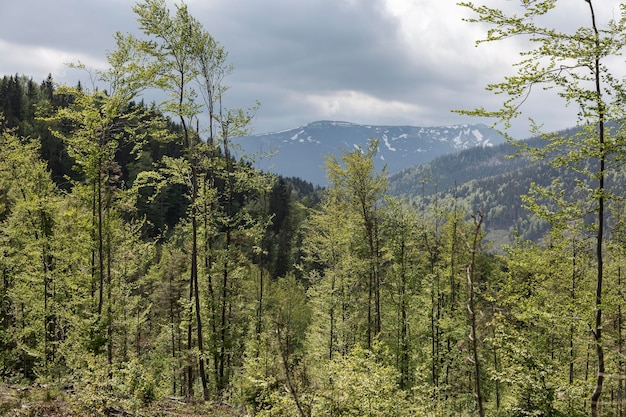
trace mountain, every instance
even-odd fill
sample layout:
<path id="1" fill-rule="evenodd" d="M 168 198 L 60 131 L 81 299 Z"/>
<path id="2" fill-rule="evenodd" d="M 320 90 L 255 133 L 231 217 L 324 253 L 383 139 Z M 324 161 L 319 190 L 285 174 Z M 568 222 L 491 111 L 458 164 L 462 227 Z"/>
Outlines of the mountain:
<path id="1" fill-rule="evenodd" d="M 375 138 L 379 140 L 379 152 L 375 162 L 378 170 L 387 165 L 388 174 L 392 174 L 412 166 L 428 162 L 441 155 L 475 147 L 490 147 L 504 142 L 504 138 L 496 131 L 482 124 L 433 127 L 401 126 L 383 126 L 365 125 L 336 121 L 318 121 L 297 128 L 276 132 L 242 137 L 234 139 L 245 154 L 252 155 L 275 153 L 271 158 L 263 159 L 258 163 L 258 168 L 288 177 L 298 177 L 318 185 L 326 185 L 324 166 L 324 156 L 333 155 L 339 158 L 343 152 L 348 152 L 358 147 L 365 149 L 370 139 Z"/>
<path id="2" fill-rule="evenodd" d="M 488 148 L 474 148 L 438 157 L 427 163 L 409 168 L 390 176 L 389 193 L 409 201 L 412 206 L 419 210 L 435 202 L 439 210 L 457 207 L 468 215 L 480 211 L 484 216 L 484 224 L 488 240 L 498 247 L 517 238 L 535 240 L 542 238 L 548 227 L 546 222 L 539 219 L 526 209 L 521 196 L 528 193 L 532 183 L 549 188 L 555 179 L 559 179 L 565 194 L 570 201 L 587 201 L 588 197 L 576 184 L 589 182 L 589 178 L 568 169 L 552 167 L 547 161 L 534 161 L 527 157 L 512 157 L 516 150 L 512 145 L 505 143 Z M 605 177 L 605 186 L 608 193 L 622 198 L 626 198 L 626 191 L 623 186 L 626 181 L 626 170 L 612 170 Z M 546 145 L 546 140 L 539 138 L 531 138 L 523 141 L 529 148 L 540 148 Z M 565 136 L 572 136 L 581 129 L 573 128 L 558 133 Z M 607 213 L 607 225 L 613 221 L 610 209 Z M 592 182 L 589 187 L 596 186 Z"/>
<path id="3" fill-rule="evenodd" d="M 529 168 L 534 165 L 526 158 L 517 158 L 513 157 L 516 151 L 513 145 L 506 142 L 489 147 L 477 147 L 440 156 L 427 163 L 413 166 L 402 170 L 390 176 L 390 194 L 407 198 L 411 198 L 424 195 L 428 196 L 440 192 L 445 192 L 468 182 L 481 180 L 487 178 L 497 177 L 506 173 L 511 173 L 523 168 Z M 544 145 L 540 139 L 533 138 L 523 141 L 530 147 L 540 147 Z"/>
<path id="4" fill-rule="evenodd" d="M 512 158 L 516 149 L 507 143 L 487 148 L 476 148 L 438 157 L 427 163 L 409 168 L 390 176 L 389 193 L 410 202 L 417 209 L 436 201 L 439 208 L 451 210 L 455 206 L 468 215 L 480 210 L 485 216 L 484 225 L 487 232 L 487 239 L 497 244 L 508 243 L 517 235 L 525 239 L 539 239 L 546 229 L 546 224 L 541 222 L 525 209 L 520 196 L 528 192 L 532 181 L 542 186 L 548 186 L 552 179 L 565 174 L 544 163 L 534 162 L 527 158 Z M 540 139 L 528 139 L 528 146 L 542 146 Z"/>

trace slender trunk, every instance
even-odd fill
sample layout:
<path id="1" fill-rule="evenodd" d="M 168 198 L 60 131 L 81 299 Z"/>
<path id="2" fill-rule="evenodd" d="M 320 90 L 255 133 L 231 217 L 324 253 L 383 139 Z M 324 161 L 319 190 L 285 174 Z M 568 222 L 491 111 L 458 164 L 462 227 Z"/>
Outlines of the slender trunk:
<path id="1" fill-rule="evenodd" d="M 381 285 L 380 268 L 380 253 L 378 229 L 378 220 L 376 216 L 374 216 L 373 223 L 372 249 L 373 261 L 374 284 L 375 302 L 375 335 L 378 339 L 382 330 L 381 307 L 381 302 L 380 289 Z"/>
<path id="2" fill-rule="evenodd" d="M 430 271 L 432 279 L 431 292 L 431 309 L 430 313 L 431 323 L 431 370 L 432 382 L 435 387 L 439 387 L 440 371 L 440 335 L 441 331 L 440 324 L 440 317 L 441 311 L 440 306 L 441 302 L 440 287 L 440 277 L 438 271 L 436 271 L 436 264 L 438 255 L 437 240 L 437 230 L 435 234 L 433 245 L 430 249 Z"/>
<path id="3" fill-rule="evenodd" d="M 495 381 L 495 386 L 496 406 L 496 410 L 500 410 L 501 401 L 500 382 L 497 378 Z M 494 370 L 498 373 L 500 372 L 497 351 L 497 346 L 493 345 L 493 350 Z"/>
<path id="4" fill-rule="evenodd" d="M 94 179 L 92 186 L 91 206 L 92 206 L 91 228 L 90 235 L 92 244 L 91 247 L 91 261 L 90 265 L 91 273 L 91 297 L 92 305 L 95 305 L 96 287 L 97 278 L 96 276 L 97 272 L 96 261 L 96 253 L 97 251 L 93 244 L 96 240 L 97 220 L 97 183 Z"/>
<path id="5" fill-rule="evenodd" d="M 401 377 L 400 382 L 400 387 L 404 389 L 409 387 L 409 367 L 408 336 L 407 310 L 406 305 L 406 288 L 407 284 L 406 267 L 406 249 L 404 240 L 404 236 L 402 239 L 400 257 L 400 302 L 400 373 Z"/>
<path id="6" fill-rule="evenodd" d="M 217 307 L 218 301 L 214 287 L 213 280 L 213 276 L 211 270 L 213 266 L 212 256 L 207 260 L 209 269 L 208 278 L 208 285 L 211 319 L 211 339 L 213 343 L 211 348 L 213 360 L 213 371 L 215 380 L 219 382 L 219 350 L 218 345 L 219 335 L 217 323 L 218 323 Z"/>
<path id="7" fill-rule="evenodd" d="M 259 282 L 259 287 L 257 303 L 257 318 L 256 328 L 257 346 L 260 346 L 261 339 L 261 335 L 263 331 L 264 297 L 265 276 L 266 254 L 269 254 L 271 250 L 271 244 L 265 233 L 261 238 L 261 243 L 262 251 L 258 254 Z M 263 216 L 266 216 L 268 212 L 268 196 L 266 192 L 263 192 L 260 197 L 262 204 Z M 255 256 L 253 252 L 252 258 L 254 263 Z M 260 348 L 255 353 L 258 357 Z M 272 275 L 269 271 L 267 275 Z"/>
<path id="8" fill-rule="evenodd" d="M 483 218 L 482 214 L 478 213 L 475 217 L 475 226 L 471 251 L 471 260 L 467 268 L 468 293 L 469 292 L 467 308 L 469 313 L 470 323 L 470 340 L 472 352 L 472 361 L 474 366 L 475 394 L 477 404 L 480 417 L 485 417 L 485 411 L 483 407 L 483 402 L 481 382 L 481 369 L 478 352 L 478 343 L 476 317 L 475 302 L 474 303 L 475 295 L 474 287 L 475 279 L 476 255 L 478 247 L 480 231 Z"/>
<path id="9" fill-rule="evenodd" d="M 431 374 L 432 382 L 435 387 L 438 387 L 437 356 L 437 335 L 436 337 L 437 330 L 435 301 L 438 297 L 436 294 L 435 282 L 434 278 L 431 287 L 431 303 L 430 316 L 431 350 Z"/>
<path id="10" fill-rule="evenodd" d="M 44 368 L 47 373 L 48 370 L 48 331 L 47 327 L 48 315 L 48 280 L 47 273 L 45 270 L 45 262 L 44 265 L 44 276 L 43 280 L 44 286 L 44 312 L 43 319 L 44 341 Z"/>
<path id="11" fill-rule="evenodd" d="M 458 225 L 457 221 L 458 217 L 457 208 L 457 195 L 456 182 L 455 180 L 452 227 L 450 250 L 449 289 L 450 292 L 448 318 L 453 320 L 456 308 L 456 267 L 457 269 L 456 259 L 457 229 Z M 450 388 L 450 377 L 452 361 L 452 347 L 454 344 L 451 336 L 449 332 L 446 333 L 446 350 L 445 373 L 445 384 L 448 389 Z M 498 388 L 498 383 L 496 380 L 496 388 Z"/>
<path id="12" fill-rule="evenodd" d="M 179 326 L 178 326 L 175 334 L 176 338 L 176 350 L 178 354 L 179 359 L 175 363 L 176 368 L 175 369 L 178 374 L 178 369 L 182 369 L 182 365 L 183 363 L 180 358 L 183 351 L 183 336 L 181 330 Z M 180 380 L 179 389 L 179 395 L 182 397 L 185 393 L 185 375 L 183 371 L 178 379 Z M 182 323 L 183 319 L 182 315 L 183 311 L 179 307 L 176 311 L 176 323 Z M 182 292 L 178 288 L 175 300 L 179 300 L 182 296 Z"/>
<path id="13" fill-rule="evenodd" d="M 570 294 L 570 302 L 572 306 L 570 310 L 570 314 L 572 315 L 572 322 L 569 329 L 569 355 L 570 359 L 569 366 L 569 384 L 573 386 L 574 380 L 574 361 L 575 357 L 574 346 L 574 326 L 573 321 L 574 313 L 573 308 L 576 292 L 576 276 L 577 272 L 575 239 L 572 239 L 572 272 Z"/>
<path id="14" fill-rule="evenodd" d="M 376 329 L 375 318 L 373 317 L 376 313 L 373 314 L 372 309 L 376 310 L 375 301 L 375 289 L 376 281 L 374 261 L 374 247 L 372 226 L 370 225 L 365 204 L 363 202 L 363 212 L 367 237 L 368 241 L 369 257 L 368 303 L 368 309 L 367 314 L 368 318 L 367 335 L 367 349 L 371 349 L 373 338 L 377 336 Z"/>
<path id="15" fill-rule="evenodd" d="M 371 349 L 373 339 L 379 336 L 381 329 L 380 289 L 379 264 L 379 256 L 377 222 L 373 205 L 368 207 L 368 202 L 365 196 L 360 196 L 360 202 L 365 235 L 367 239 L 368 249 L 368 261 L 369 265 L 368 278 L 368 295 L 367 318 L 367 349 Z"/>
<path id="16" fill-rule="evenodd" d="M 605 365 L 602 336 L 602 314 L 603 270 L 604 197 L 605 163 L 606 159 L 605 138 L 605 113 L 604 104 L 602 100 L 602 94 L 600 74 L 600 59 L 596 55 L 594 71 L 598 110 L 598 145 L 599 149 L 598 186 L 598 204 L 596 246 L 597 270 L 595 300 L 595 324 L 593 332 L 597 358 L 596 384 L 590 400 L 592 417 L 597 417 L 599 414 L 598 405 L 602 393 L 605 374 Z M 592 25 L 595 35 L 595 43 L 596 51 L 600 51 L 600 45 L 599 32 L 597 28 L 592 1 L 586 0 L 589 5 L 592 21 Z"/>
<path id="17" fill-rule="evenodd" d="M 43 317 L 44 339 L 44 368 L 46 372 L 48 371 L 49 359 L 49 348 L 48 344 L 49 340 L 49 271 L 47 259 L 48 256 L 46 248 L 46 244 L 45 241 L 42 245 L 42 259 L 43 279 L 44 311 Z M 43 220 L 44 214 L 41 212 L 42 224 L 43 226 Z M 45 233 L 42 234 L 45 238 Z"/>
<path id="18" fill-rule="evenodd" d="M 216 157 L 215 153 L 212 122 L 213 116 L 212 111 L 210 111 L 210 128 L 208 141 L 209 149 L 209 158 L 210 160 L 208 173 L 203 182 L 204 192 L 204 223 L 205 267 L 207 274 L 207 281 L 209 300 L 210 328 L 212 345 L 210 349 L 212 354 L 213 362 L 213 372 L 215 381 L 219 381 L 219 361 L 218 346 L 219 334 L 217 325 L 218 323 L 218 316 L 217 309 L 218 303 L 213 276 L 214 260 L 213 245 L 214 241 L 211 232 L 211 226 L 209 212 L 214 210 L 215 206 L 213 201 L 208 201 L 209 190 L 215 189 L 215 173 L 214 166 Z"/>
<path id="19" fill-rule="evenodd" d="M 176 395 L 177 385 L 177 377 L 176 354 L 176 330 L 178 326 L 176 324 L 174 312 L 174 305 L 175 301 L 173 295 L 173 276 L 170 272 L 169 277 L 169 289 L 170 313 L 171 347 L 171 353 L 173 366 L 172 373 L 172 395 Z"/>
<path id="20" fill-rule="evenodd" d="M 210 400 L 205 368 L 203 336 L 202 315 L 199 292 L 198 275 L 198 244 L 197 240 L 198 234 L 197 215 L 198 185 L 198 171 L 195 154 L 190 155 L 191 167 L 192 194 L 191 209 L 192 235 L 191 273 L 191 280 L 193 281 L 195 306 L 196 324 L 196 329 L 198 342 L 199 358 L 199 370 L 203 392 L 203 399 L 206 401 Z M 194 146 L 190 143 L 190 149 L 193 151 Z M 197 131 L 199 131 L 199 125 L 197 125 Z"/>
<path id="21" fill-rule="evenodd" d="M 280 324 L 276 324 L 276 333 L 283 366 L 287 382 L 287 386 L 292 397 L 293 398 L 300 416 L 302 417 L 306 417 L 310 415 L 305 409 L 302 404 L 296 387 L 292 380 L 290 367 L 289 366 L 288 357 L 289 353 L 288 348 L 288 340 L 283 342 L 281 333 Z"/>
<path id="22" fill-rule="evenodd" d="M 347 329 L 348 305 L 346 284 L 343 276 L 340 279 L 340 288 L 341 310 L 341 322 L 340 339 L 338 343 L 338 351 L 344 355 L 348 353 L 349 347 L 353 345 L 354 341 L 354 334 Z"/>
<path id="23" fill-rule="evenodd" d="M 103 298 L 104 282 L 104 247 L 103 224 L 103 212 L 102 179 L 101 171 L 102 161 L 101 157 L 99 157 L 98 164 L 98 169 L 96 189 L 97 195 L 97 223 L 98 257 L 99 293 L 98 309 L 97 311 L 99 318 L 102 313 L 104 297 Z"/>
<path id="24" fill-rule="evenodd" d="M 230 230 L 227 230 L 226 235 L 225 258 L 223 265 L 221 288 L 220 330 L 219 351 L 218 390 L 221 394 L 226 388 L 226 365 L 228 330 L 228 324 L 227 320 L 228 314 L 228 299 L 229 295 L 228 291 L 229 277 L 229 271 L 230 267 L 228 259 L 229 255 L 231 236 Z"/>
<path id="25" fill-rule="evenodd" d="M 454 191 L 454 200 L 452 232 L 451 246 L 450 261 L 450 278 L 449 282 L 450 286 L 450 311 L 454 312 L 456 305 L 455 306 L 456 298 L 456 282 L 455 278 L 456 268 L 456 247 L 457 237 L 456 239 L 458 225 L 457 224 L 458 219 L 457 214 L 457 188 L 455 180 Z"/>
<path id="26" fill-rule="evenodd" d="M 51 273 L 53 261 L 53 257 L 50 252 L 49 241 L 52 236 L 52 230 L 51 221 L 43 208 L 38 211 L 40 225 L 39 226 L 40 231 L 35 232 L 35 240 L 40 241 L 43 282 L 43 295 L 44 303 L 43 322 L 44 344 L 44 368 L 47 373 L 49 364 L 54 358 L 50 349 L 50 342 L 54 340 L 55 327 L 54 313 L 51 313 L 50 302 L 53 298 L 50 290 L 51 284 Z M 22 194 L 26 201 L 26 194 L 22 193 Z M 33 225 L 36 230 L 35 222 L 33 219 Z M 30 217 L 33 217 L 29 210 Z"/>
<path id="27" fill-rule="evenodd" d="M 227 189 L 226 202 L 226 221 L 225 244 L 224 251 L 225 255 L 223 265 L 221 289 L 221 310 L 219 352 L 218 390 L 221 395 L 226 388 L 228 383 L 227 362 L 230 362 L 228 349 L 229 345 L 228 341 L 229 333 L 228 331 L 230 311 L 229 294 L 230 255 L 232 236 L 233 207 L 234 191 L 232 164 L 228 143 L 229 121 L 223 122 L 223 138 L 224 156 L 226 163 L 226 173 L 227 177 L 226 184 Z"/>
<path id="28" fill-rule="evenodd" d="M 373 289 L 373 275 L 370 270 L 368 282 L 368 294 L 367 317 L 367 329 L 366 340 L 367 344 L 366 346 L 369 351 L 372 345 L 372 311 Z"/>
<path id="29" fill-rule="evenodd" d="M 263 262 L 262 259 L 259 265 L 259 288 L 257 304 L 257 313 L 256 333 L 257 343 L 260 343 L 261 339 L 261 335 L 263 330 L 263 321 L 264 283 L 264 275 Z M 256 354 L 259 355 L 259 348 L 257 348 Z M 261 253 L 261 260 L 263 255 Z"/>
<path id="30" fill-rule="evenodd" d="M 335 289 L 336 279 L 334 271 L 331 277 L 331 287 L 329 317 L 329 323 L 330 327 L 329 332 L 329 360 L 333 360 L 333 353 L 335 348 L 334 344 L 335 334 L 335 297 L 336 299 Z"/>
<path id="31" fill-rule="evenodd" d="M 618 352 L 619 356 L 618 367 L 618 372 L 622 377 L 618 379 L 617 417 L 623 417 L 624 390 L 624 382 L 623 377 L 626 373 L 624 367 L 624 344 L 622 330 L 623 317 L 622 316 L 622 304 L 621 301 L 618 305 L 617 331 L 618 335 Z M 618 299 L 623 300 L 623 296 L 621 286 L 621 266 L 618 269 Z"/>
<path id="32" fill-rule="evenodd" d="M 206 376 L 204 355 L 203 338 L 203 332 L 198 281 L 198 265 L 197 260 L 198 256 L 197 245 L 197 210 L 195 206 L 197 198 L 197 171 L 195 166 L 192 166 L 192 183 L 193 191 L 191 216 L 192 224 L 192 249 L 191 272 L 193 282 L 195 307 L 196 323 L 197 339 L 199 354 L 199 370 L 203 391 L 203 400 L 209 401 L 209 394 Z"/>
<path id="33" fill-rule="evenodd" d="M 194 394 L 193 383 L 193 366 L 191 356 L 192 346 L 192 336 L 193 332 L 192 325 L 192 311 L 189 310 L 187 320 L 188 318 L 187 335 L 187 353 L 188 357 L 187 372 L 187 397 L 192 398 Z M 193 299 L 194 287 L 194 283 L 192 279 L 189 286 L 189 305 L 191 305 Z"/>
<path id="34" fill-rule="evenodd" d="M 217 323 L 218 323 L 217 307 L 218 301 L 214 287 L 213 280 L 213 275 L 212 271 L 213 263 L 212 255 L 210 255 L 209 259 L 207 259 L 209 269 L 208 278 L 208 287 L 210 304 L 211 322 L 212 349 L 213 363 L 213 367 L 214 377 L 216 381 L 219 381 L 219 350 L 218 345 L 219 335 Z"/>
<path id="35" fill-rule="evenodd" d="M 106 233 L 105 241 L 106 259 L 106 275 L 107 297 L 107 362 L 109 366 L 109 377 L 112 378 L 113 350 L 113 323 L 112 300 L 111 264 L 112 261 L 111 256 L 111 237 L 109 221 L 110 217 L 110 198 L 107 191 L 107 203 L 105 208 L 106 212 L 106 221 L 107 221 L 105 233 Z"/>
<path id="36" fill-rule="evenodd" d="M 221 393 L 220 384 L 220 356 L 219 347 L 220 333 L 218 329 L 218 297 L 214 281 L 213 273 L 214 261 L 213 244 L 214 242 L 212 234 L 209 233 L 210 228 L 209 217 L 209 210 L 214 211 L 216 204 L 212 201 L 207 205 L 208 189 L 212 190 L 215 189 L 215 166 L 216 162 L 215 129 L 214 125 L 215 117 L 215 90 L 219 88 L 212 77 L 211 66 L 207 61 L 203 61 L 203 68 L 202 73 L 206 83 L 206 101 L 208 112 L 209 131 L 207 141 L 209 152 L 209 166 L 208 173 L 204 180 L 205 198 L 204 225 L 205 229 L 205 265 L 207 272 L 207 278 L 209 297 L 209 304 L 211 340 L 212 342 L 210 349 L 212 354 L 213 364 L 213 372 L 217 387 L 218 393 Z"/>
<path id="37" fill-rule="evenodd" d="M 190 262 L 191 262 L 191 272 L 189 278 L 189 310 L 188 315 L 187 338 L 188 361 L 187 368 L 187 395 L 190 399 L 194 395 L 193 382 L 194 384 L 192 359 L 193 337 L 193 325 L 192 323 L 194 294 L 196 290 L 195 285 L 197 280 L 193 278 L 197 273 L 197 260 L 196 235 L 197 231 L 193 221 L 195 214 L 195 198 L 197 190 L 192 182 L 192 197 L 190 202 L 192 222 L 192 250 Z M 193 146 L 186 121 L 183 115 L 183 110 L 184 90 L 179 91 L 179 108 L 180 120 L 183 132 L 183 145 L 186 149 L 187 155 L 187 159 L 194 168 L 193 153 Z M 180 85 L 185 86 L 185 73 L 182 69 L 180 72 Z M 194 182 L 195 176 L 192 180 Z"/>

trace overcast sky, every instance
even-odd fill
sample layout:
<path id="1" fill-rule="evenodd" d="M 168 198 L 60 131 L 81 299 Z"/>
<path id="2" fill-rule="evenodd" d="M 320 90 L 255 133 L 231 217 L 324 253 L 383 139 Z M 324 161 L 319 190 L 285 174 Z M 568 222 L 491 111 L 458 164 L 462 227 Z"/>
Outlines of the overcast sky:
<path id="1" fill-rule="evenodd" d="M 485 35 L 485 27 L 461 21 L 470 12 L 456 5 L 456 0 L 186 0 L 190 11 L 228 52 L 235 71 L 224 82 L 229 85 L 228 102 L 230 106 L 247 108 L 258 100 L 261 104 L 253 124 L 255 134 L 292 128 L 317 120 L 338 120 L 369 124 L 404 124 L 420 126 L 435 126 L 482 121 L 451 113 L 452 109 L 467 109 L 480 106 L 491 107 L 503 99 L 483 90 L 487 83 L 497 81 L 513 71 L 511 64 L 517 60 L 517 43 L 486 44 L 476 48 L 474 41 Z M 94 69 L 105 66 L 105 52 L 113 48 L 113 35 L 116 31 L 138 33 L 131 0 L 3 0 L 0 22 L 0 75 L 25 74 L 40 82 L 50 73 L 56 81 L 73 85 L 86 77 L 83 72 L 66 68 L 64 63 L 79 61 Z M 576 109 L 565 109 L 561 103 L 544 94 L 525 103 L 525 109 L 549 129 L 560 129 L 575 125 Z M 556 26 L 589 24 L 585 0 L 561 0 L 567 7 L 556 12 L 553 19 Z M 601 22 L 618 13 L 618 0 L 596 1 L 596 11 Z M 526 123 L 519 123 L 512 132 L 516 138 L 526 137 Z M 511 7 L 517 0 L 487 0 L 502 7 Z"/>

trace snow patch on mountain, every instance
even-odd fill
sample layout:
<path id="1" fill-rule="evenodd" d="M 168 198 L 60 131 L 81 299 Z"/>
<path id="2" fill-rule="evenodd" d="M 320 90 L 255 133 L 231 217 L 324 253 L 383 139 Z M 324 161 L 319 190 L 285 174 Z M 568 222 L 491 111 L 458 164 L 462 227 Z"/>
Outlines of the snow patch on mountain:
<path id="1" fill-rule="evenodd" d="M 477 142 L 479 143 L 483 143 L 484 137 L 481 132 L 475 129 L 473 129 L 472 132 L 473 136 L 475 137 Z"/>
<path id="2" fill-rule="evenodd" d="M 297 140 L 300 135 L 305 133 L 305 131 L 303 130 L 301 130 L 289 138 L 293 141 L 293 140 Z"/>
<path id="3" fill-rule="evenodd" d="M 388 136 L 385 134 L 381 136 L 388 150 L 393 151 L 395 152 L 396 150 L 390 143 Z"/>

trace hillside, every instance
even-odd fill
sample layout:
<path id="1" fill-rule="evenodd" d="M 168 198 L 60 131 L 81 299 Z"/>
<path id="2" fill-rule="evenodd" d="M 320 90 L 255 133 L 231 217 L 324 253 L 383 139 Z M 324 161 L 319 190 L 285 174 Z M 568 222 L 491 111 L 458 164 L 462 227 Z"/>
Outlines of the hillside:
<path id="1" fill-rule="evenodd" d="M 576 181 L 572 174 L 552 167 L 544 162 L 534 162 L 530 158 L 515 156 L 516 149 L 512 144 L 504 143 L 488 148 L 475 148 L 441 156 L 428 163 L 409 168 L 390 176 L 390 194 L 409 200 L 416 208 L 437 200 L 439 207 L 452 207 L 454 202 L 469 213 L 480 211 L 485 215 L 485 227 L 488 233 L 488 239 L 498 245 L 509 242 L 516 236 L 526 239 L 536 240 L 541 238 L 547 228 L 547 224 L 534 216 L 526 209 L 522 200 L 522 195 L 527 194 L 532 183 L 545 187 L 549 186 L 553 180 L 559 178 L 566 187 L 565 192 L 570 196 L 578 192 L 575 187 Z M 522 142 L 531 147 L 543 147 L 543 141 L 539 138 L 531 138 Z M 607 183 L 620 195 L 619 180 L 613 175 Z M 568 135 L 573 134 L 578 129 L 571 129 L 561 133 Z"/>
<path id="2" fill-rule="evenodd" d="M 132 103 L 118 108 L 112 122 L 101 119 L 108 98 L 76 89 L 55 91 L 53 83 L 38 85 L 28 79 L 5 77 L 0 83 L 19 91 L 34 90 L 0 106 L 8 118 L 1 134 L 0 205 L 0 268 L 3 272 L 0 343 L 3 353 L 0 387 L 0 410 L 17 415 L 299 415 L 293 393 L 298 391 L 316 407 L 310 416 L 324 416 L 355 403 L 354 416 L 368 415 L 370 399 L 382 415 L 466 415 L 468 375 L 480 375 L 468 360 L 467 312 L 470 301 L 480 316 L 475 326 L 479 334 L 500 336 L 499 343 L 476 353 L 486 363 L 497 354 L 501 371 L 484 370 L 489 390 L 498 389 L 516 411 L 528 396 L 517 391 L 518 383 L 493 384 L 500 375 L 537 375 L 535 364 L 545 361 L 555 391 L 571 386 L 567 371 L 576 362 L 576 384 L 584 381 L 589 326 L 574 327 L 557 316 L 592 317 L 594 305 L 586 302 L 593 289 L 593 260 L 588 228 L 571 229 L 577 234 L 539 243 L 543 225 L 525 212 L 520 198 L 533 180 L 547 186 L 555 177 L 574 185 L 576 178 L 527 159 L 509 159 L 514 150 L 510 145 L 483 146 L 444 155 L 391 176 L 391 192 L 409 198 L 414 206 L 378 204 L 386 198 L 385 178 L 376 174 L 373 153 L 351 151 L 333 168 L 338 180 L 329 199 L 309 181 L 268 176 L 201 142 L 183 141 L 183 129 L 157 111 Z M 109 160 L 86 170 L 82 164 L 98 159 L 102 137 L 87 131 L 87 114 L 109 129 L 123 123 L 120 135 L 105 136 Z M 607 271 L 618 271 L 624 263 L 623 231 L 608 235 Z M 567 413 L 573 400 L 582 405 L 586 396 L 570 398 L 547 397 L 545 415 L 585 415 Z M 537 242 L 522 242 L 501 256 L 492 256 L 498 245 L 516 234 Z M 478 241 L 483 229 L 467 217 L 478 209 L 483 213 L 490 247 Z M 544 393 L 544 375 L 530 381 L 529 393 Z M 200 192 L 192 205 L 193 182 L 185 182 L 195 166 Z M 571 186 L 567 196 L 593 209 L 594 199 L 577 196 Z M 50 110 L 50 117 L 36 118 L 21 108 Z M 619 192 L 623 179 L 608 177 L 607 187 Z M 492 394 L 487 415 L 513 414 L 496 410 Z M 620 300 L 615 290 L 607 303 L 614 312 Z M 60 138 L 49 132 L 58 125 L 68 128 Z M 520 349 L 533 339 L 537 352 Z M 536 414 L 533 403 L 522 410 L 525 415 Z M 609 336 L 615 340 L 615 327 L 607 326 Z M 473 274 L 477 285 L 466 285 Z M 447 211 L 456 201 L 458 212 Z M 576 299 L 569 287 L 576 284 Z"/>

